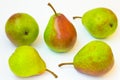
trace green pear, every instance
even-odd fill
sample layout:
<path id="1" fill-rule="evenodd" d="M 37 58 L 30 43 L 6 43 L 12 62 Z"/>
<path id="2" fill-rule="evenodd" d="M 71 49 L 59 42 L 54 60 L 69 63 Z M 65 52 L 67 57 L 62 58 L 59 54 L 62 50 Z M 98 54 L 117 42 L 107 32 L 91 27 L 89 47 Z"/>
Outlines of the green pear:
<path id="1" fill-rule="evenodd" d="M 51 71 L 47 69 L 46 70 L 46 65 L 42 58 L 40 56 L 36 49 L 30 46 L 29 46 L 23 45 L 25 46 L 20 46 L 17 48 L 16 49 L 10 57 L 8 61 L 9 61 L 9 66 L 13 73 L 18 76 L 21 77 L 28 77 L 38 75 L 44 73 L 46 71 L 50 72 L 51 73 L 57 78 L 57 75 Z"/>
<path id="2" fill-rule="evenodd" d="M 74 45 L 76 41 L 76 37 L 77 37 L 76 31 L 73 25 L 63 14 L 59 13 L 57 13 L 53 7 L 49 2 L 48 4 L 53 10 L 55 14 L 51 16 L 46 28 L 44 32 L 44 39 L 48 47 L 52 50 L 56 52 L 66 52 L 70 50 Z"/>
<path id="3" fill-rule="evenodd" d="M 82 18 L 82 23 L 90 34 L 94 37 L 97 38 L 105 38 L 109 36 L 114 33 L 117 27 L 118 23 L 117 17 L 113 11 L 107 8 L 103 8 L 102 7 L 98 8 L 92 9 L 84 13 L 85 14 L 81 17 L 79 18 Z M 74 18 L 76 18 L 75 16 Z"/>
<path id="4" fill-rule="evenodd" d="M 10 41 L 17 46 L 25 45 L 29 45 L 34 42 L 37 37 L 39 33 L 39 28 L 37 23 L 33 17 L 26 13 L 16 13 L 12 15 L 7 21 L 5 27 L 6 34 Z"/>
<path id="5" fill-rule="evenodd" d="M 76 55 L 75 56 L 72 63 L 62 63 L 58 65 L 60 66 L 70 64 L 74 65 L 74 68 L 78 71 L 89 75 L 96 76 L 100 76 L 108 72 L 113 67 L 114 63 L 114 57 L 111 49 L 109 45 L 102 41 L 95 40 L 93 41 L 92 41 L 87 44 L 81 49 L 80 49 Z"/>

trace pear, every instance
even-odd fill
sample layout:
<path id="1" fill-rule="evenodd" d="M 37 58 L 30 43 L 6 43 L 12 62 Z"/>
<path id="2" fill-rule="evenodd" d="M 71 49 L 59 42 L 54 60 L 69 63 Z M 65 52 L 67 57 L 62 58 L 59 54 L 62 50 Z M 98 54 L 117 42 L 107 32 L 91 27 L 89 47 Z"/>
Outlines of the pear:
<path id="1" fill-rule="evenodd" d="M 117 17 L 113 11 L 107 8 L 99 7 L 100 8 L 95 8 L 88 11 L 84 13 L 85 14 L 81 17 L 78 18 L 82 18 L 82 24 L 84 25 L 86 29 L 93 37 L 101 39 L 102 38 L 106 38 L 114 33 L 117 27 L 118 23 Z M 73 18 L 77 18 L 79 17 L 75 17 Z"/>
<path id="2" fill-rule="evenodd" d="M 36 39 L 39 33 L 39 28 L 37 23 L 34 18 L 30 15 L 26 13 L 16 13 L 11 16 L 10 17 L 7 21 L 5 27 L 5 31 L 7 36 L 11 42 L 17 46 L 25 45 L 29 45 L 33 43 Z"/>
<path id="3" fill-rule="evenodd" d="M 44 32 L 44 39 L 48 47 L 52 50 L 56 52 L 66 52 L 70 50 L 74 45 L 76 41 L 76 37 L 77 37 L 76 31 L 73 24 L 61 13 L 57 13 L 53 7 L 49 2 L 48 4 L 53 10 L 55 14 L 51 16 L 46 28 Z"/>
<path id="4" fill-rule="evenodd" d="M 16 75 L 20 77 L 29 77 L 41 74 L 45 72 L 46 71 L 47 71 L 54 75 L 56 79 L 57 77 L 57 75 L 48 69 L 46 69 L 46 65 L 42 58 L 40 56 L 36 49 L 30 46 L 24 45 L 25 46 L 20 46 L 17 48 L 16 49 L 10 57 L 8 61 L 9 62 L 9 66 L 12 72 Z"/>
<path id="5" fill-rule="evenodd" d="M 92 41 L 87 44 L 81 49 L 80 49 L 76 55 L 75 56 L 72 63 L 71 62 L 69 63 L 63 63 L 59 64 L 59 67 L 64 65 L 68 65 L 69 64 L 74 65 L 74 68 L 78 71 L 82 73 L 87 74 L 93 76 L 100 76 L 108 72 L 109 71 L 110 71 L 114 64 L 114 57 L 111 49 L 109 45 L 106 43 L 102 41 L 101 41 L 96 40 Z"/>

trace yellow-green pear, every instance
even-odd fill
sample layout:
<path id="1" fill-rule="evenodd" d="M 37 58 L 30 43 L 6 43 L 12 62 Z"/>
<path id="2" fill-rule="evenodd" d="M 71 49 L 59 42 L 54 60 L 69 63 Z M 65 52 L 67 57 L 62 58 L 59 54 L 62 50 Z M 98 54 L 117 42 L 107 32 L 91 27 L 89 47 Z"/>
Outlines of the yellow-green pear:
<path id="1" fill-rule="evenodd" d="M 39 33 L 39 27 L 35 19 L 30 15 L 26 13 L 17 13 L 13 14 L 12 16 L 10 16 L 5 25 L 5 31 L 8 38 L 11 42 L 17 46 L 25 45 L 29 45 L 33 43 L 36 39 Z"/>
<path id="2" fill-rule="evenodd" d="M 51 71 L 47 69 L 46 70 L 46 65 L 42 58 L 40 56 L 36 49 L 30 46 L 28 46 L 24 45 L 26 46 L 21 46 L 17 48 L 16 49 L 10 57 L 8 61 L 9 61 L 9 66 L 11 70 L 16 76 L 23 77 L 29 77 L 42 74 L 46 71 L 50 72 L 51 73 L 57 78 L 57 75 Z"/>
<path id="3" fill-rule="evenodd" d="M 94 76 L 100 76 L 108 72 L 109 71 L 110 71 L 114 64 L 114 58 L 112 50 L 108 44 L 102 41 L 101 41 L 96 40 L 92 41 L 87 44 L 82 48 L 81 48 L 75 56 L 72 63 L 71 62 L 69 63 L 62 63 L 58 65 L 61 66 L 70 64 L 74 65 L 74 68 L 78 71 L 82 73 Z"/>
<path id="4" fill-rule="evenodd" d="M 87 11 L 87 12 L 84 13 L 82 17 L 79 17 L 82 19 L 82 23 L 85 27 L 86 29 L 93 37 L 98 38 L 106 38 L 111 35 L 116 31 L 118 24 L 117 16 L 116 15 L 112 10 L 107 8 L 99 7 L 100 8 L 95 8 Z M 76 18 L 78 17 L 73 17 Z"/>

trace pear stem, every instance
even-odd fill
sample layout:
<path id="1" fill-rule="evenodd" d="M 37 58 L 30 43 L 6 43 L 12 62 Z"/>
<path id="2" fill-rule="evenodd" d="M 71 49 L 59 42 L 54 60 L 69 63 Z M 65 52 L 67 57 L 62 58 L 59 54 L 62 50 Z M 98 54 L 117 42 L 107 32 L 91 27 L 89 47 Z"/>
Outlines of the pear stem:
<path id="1" fill-rule="evenodd" d="M 57 17 L 57 13 L 53 6 L 49 3 L 48 2 L 48 6 L 50 6 L 54 12 Z"/>
<path id="2" fill-rule="evenodd" d="M 56 78 L 58 77 L 55 73 L 48 69 L 45 70 L 50 73 Z"/>
<path id="3" fill-rule="evenodd" d="M 73 63 L 71 62 L 67 62 L 69 63 L 62 63 L 58 65 L 60 67 L 64 65 L 73 65 Z"/>
<path id="4" fill-rule="evenodd" d="M 79 16 L 74 16 L 73 19 L 79 18 L 83 18 Z"/>

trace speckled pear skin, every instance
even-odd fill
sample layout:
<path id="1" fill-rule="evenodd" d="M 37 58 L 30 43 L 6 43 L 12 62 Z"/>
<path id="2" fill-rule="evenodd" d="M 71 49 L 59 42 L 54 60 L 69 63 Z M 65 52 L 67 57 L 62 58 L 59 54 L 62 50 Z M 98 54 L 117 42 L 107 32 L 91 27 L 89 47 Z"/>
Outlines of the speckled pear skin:
<path id="1" fill-rule="evenodd" d="M 44 33 L 44 39 L 48 47 L 52 50 L 56 52 L 66 52 L 70 50 L 74 45 L 76 41 L 77 35 L 76 31 L 73 25 L 63 14 L 57 13 L 57 15 L 53 14 L 55 15 L 52 15 L 48 23 Z"/>
<path id="2" fill-rule="evenodd" d="M 96 40 L 95 40 L 93 41 L 92 41 L 87 44 L 81 49 L 80 50 L 75 56 L 74 59 L 74 61 L 73 61 L 75 69 L 80 72 L 90 75 L 95 76 L 99 76 L 104 74 L 108 72 L 113 67 L 114 63 L 114 57 L 111 49 L 109 45 L 104 42 Z"/>
<path id="3" fill-rule="evenodd" d="M 117 27 L 118 23 L 117 17 L 113 11 L 107 8 L 106 8 L 101 7 L 99 8 L 92 9 L 86 12 L 85 13 L 82 17 L 82 23 L 90 34 L 94 37 L 97 38 L 106 38 L 114 33 Z"/>

